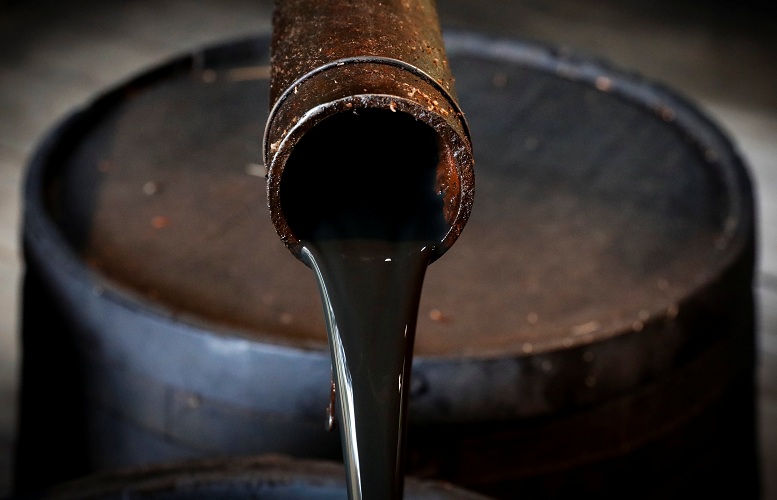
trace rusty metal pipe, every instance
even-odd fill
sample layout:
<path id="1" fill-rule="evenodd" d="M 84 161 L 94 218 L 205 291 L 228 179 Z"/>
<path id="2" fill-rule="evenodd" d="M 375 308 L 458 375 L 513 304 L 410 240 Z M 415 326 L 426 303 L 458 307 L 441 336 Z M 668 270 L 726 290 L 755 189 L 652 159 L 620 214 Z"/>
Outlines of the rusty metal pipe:
<path id="1" fill-rule="evenodd" d="M 307 198 L 316 187 L 309 187 L 304 195 L 295 194 L 284 174 L 297 147 L 312 130 L 328 128 L 325 141 L 317 143 L 318 150 L 313 154 L 318 168 L 334 172 L 340 159 L 349 153 L 348 136 L 355 130 L 338 128 L 345 120 L 329 120 L 336 116 L 368 114 L 377 135 L 386 136 L 384 145 L 378 137 L 373 149 L 402 148 L 405 143 L 427 143 L 434 150 L 435 188 L 443 201 L 445 227 L 432 259 L 438 258 L 455 242 L 470 215 L 474 192 L 473 153 L 467 124 L 457 102 L 452 75 L 448 64 L 434 0 L 332 1 L 302 0 L 275 0 L 271 49 L 272 65 L 270 99 L 271 110 L 264 136 L 264 159 L 267 170 L 268 202 L 274 227 L 288 248 L 299 258 L 301 226 L 308 214 L 317 210 Z M 383 185 L 383 180 L 393 175 L 407 175 L 402 169 L 395 171 L 377 162 L 384 171 L 370 182 Z M 362 154 L 380 159 L 385 151 L 363 149 Z M 375 168 L 371 158 L 364 158 L 364 168 Z M 319 183 L 322 176 L 314 179 L 299 184 Z M 353 185 L 354 190 L 371 189 L 366 186 Z"/>

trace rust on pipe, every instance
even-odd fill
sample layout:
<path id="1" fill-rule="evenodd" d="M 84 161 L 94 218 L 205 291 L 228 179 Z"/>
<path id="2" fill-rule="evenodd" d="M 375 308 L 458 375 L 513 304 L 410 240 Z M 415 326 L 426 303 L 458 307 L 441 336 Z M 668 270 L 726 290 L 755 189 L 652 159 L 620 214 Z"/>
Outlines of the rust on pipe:
<path id="1" fill-rule="evenodd" d="M 448 63 L 434 0 L 406 0 L 360 1 L 276 0 L 274 7 L 271 58 L 270 112 L 264 136 L 264 161 L 267 168 L 268 203 L 273 224 L 282 241 L 298 258 L 301 247 L 299 221 L 307 215 L 294 215 L 288 207 L 307 205 L 303 210 L 314 211 L 308 200 L 296 198 L 291 189 L 286 189 L 284 173 L 300 141 L 316 127 L 335 116 L 368 114 L 377 135 L 385 136 L 385 143 L 375 142 L 367 155 L 381 158 L 387 149 L 401 149 L 407 143 L 430 142 L 435 151 L 435 189 L 442 202 L 446 227 L 432 258 L 437 259 L 455 242 L 470 215 L 474 193 L 474 178 L 472 146 L 465 118 L 458 105 L 452 76 Z M 337 130 L 338 120 L 329 120 L 328 140 L 319 143 L 314 157 L 317 168 L 329 171 L 337 167 L 338 159 L 350 153 L 349 134 L 364 142 L 364 135 L 354 134 L 354 128 Z M 378 162 L 383 171 L 369 182 L 382 185 L 388 177 L 405 175 L 402 169 L 393 170 Z M 364 169 L 374 168 L 369 157 L 364 159 Z M 317 187 L 308 185 L 305 189 L 308 196 Z M 307 184 L 319 182 L 323 177 L 313 177 Z M 357 184 L 352 189 L 371 189 Z M 397 135 L 398 127 L 406 131 Z"/>

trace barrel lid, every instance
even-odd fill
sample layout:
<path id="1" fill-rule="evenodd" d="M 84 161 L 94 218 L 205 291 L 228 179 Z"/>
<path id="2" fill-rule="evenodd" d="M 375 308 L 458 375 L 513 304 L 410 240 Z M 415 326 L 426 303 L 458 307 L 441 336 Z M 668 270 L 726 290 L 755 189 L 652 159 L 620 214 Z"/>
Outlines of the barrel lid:
<path id="1" fill-rule="evenodd" d="M 753 251 L 752 193 L 746 169 L 727 138 L 691 102 L 654 83 L 590 59 L 570 56 L 538 44 L 447 33 L 446 44 L 463 110 L 471 127 L 476 163 L 477 191 L 471 220 L 454 247 L 428 270 L 421 303 L 415 352 L 418 359 L 510 357 L 546 353 L 639 333 L 655 322 L 672 322 L 686 302 L 718 282 L 720 275 Z M 140 309 L 168 311 L 178 320 L 279 345 L 326 351 L 326 333 L 318 293 L 310 271 L 286 251 L 270 224 L 260 143 L 268 112 L 268 39 L 261 37 L 229 43 L 171 61 L 105 93 L 55 132 L 29 172 L 26 227 L 38 216 L 48 218 L 77 258 L 85 276 L 125 296 Z"/>

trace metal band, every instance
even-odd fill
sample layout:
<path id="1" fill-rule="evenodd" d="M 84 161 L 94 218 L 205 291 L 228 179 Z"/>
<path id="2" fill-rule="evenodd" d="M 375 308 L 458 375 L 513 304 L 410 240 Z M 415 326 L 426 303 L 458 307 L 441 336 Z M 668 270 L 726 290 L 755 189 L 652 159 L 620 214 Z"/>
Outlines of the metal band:
<path id="1" fill-rule="evenodd" d="M 315 76 L 331 69 L 349 64 L 378 64 L 392 66 L 407 71 L 428 83 L 441 93 L 449 103 L 460 120 L 466 136 L 470 138 L 470 131 L 464 114 L 457 102 L 441 84 L 430 75 L 417 67 L 397 59 L 378 56 L 357 56 L 338 59 L 317 67 L 293 82 L 278 98 L 272 108 L 265 128 L 263 148 L 266 152 L 272 123 L 279 108 L 288 97 L 293 93 L 295 88 Z"/>

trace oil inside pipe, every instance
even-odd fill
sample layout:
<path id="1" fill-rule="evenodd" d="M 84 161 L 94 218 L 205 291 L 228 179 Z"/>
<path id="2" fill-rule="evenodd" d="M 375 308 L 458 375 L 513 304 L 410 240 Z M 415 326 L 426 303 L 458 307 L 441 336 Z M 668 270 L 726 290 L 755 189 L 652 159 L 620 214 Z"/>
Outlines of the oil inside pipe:
<path id="1" fill-rule="evenodd" d="M 402 113 L 368 109 L 332 116 L 312 129 L 298 144 L 284 171 L 282 199 L 286 216 L 302 243 L 301 258 L 313 269 L 321 296 L 334 368 L 337 397 L 337 412 L 350 499 L 402 499 L 403 487 L 406 409 L 410 383 L 413 345 L 423 280 L 435 249 L 448 229 L 443 213 L 443 196 L 437 185 L 436 173 L 439 156 L 437 138 L 431 128 Z"/>

